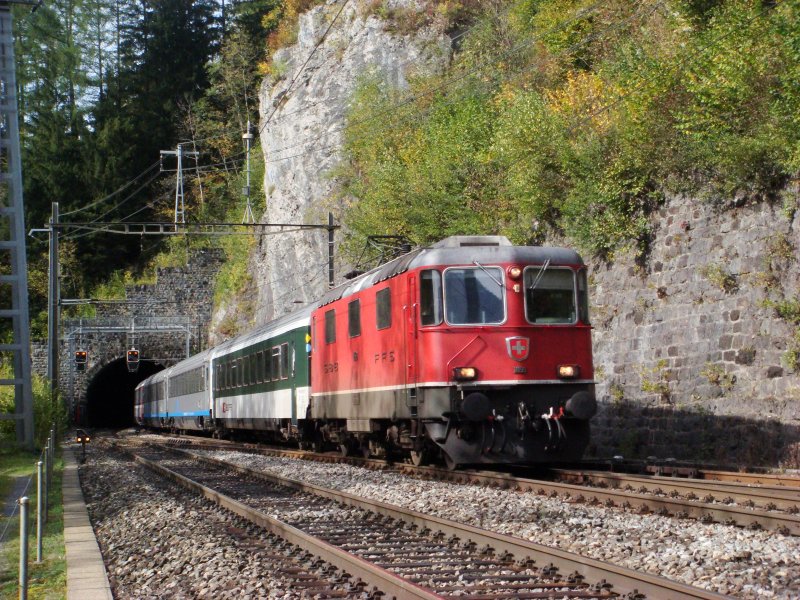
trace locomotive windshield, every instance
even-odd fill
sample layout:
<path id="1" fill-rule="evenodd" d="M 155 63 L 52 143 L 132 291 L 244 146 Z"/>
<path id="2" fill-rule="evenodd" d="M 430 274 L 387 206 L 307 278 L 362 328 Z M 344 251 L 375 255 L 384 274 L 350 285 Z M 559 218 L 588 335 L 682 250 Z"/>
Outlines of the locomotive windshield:
<path id="1" fill-rule="evenodd" d="M 529 267 L 525 269 L 524 274 L 526 318 L 530 323 L 543 324 L 571 324 L 576 322 L 575 279 L 573 270 L 564 268 L 550 268 L 544 267 Z"/>
<path id="2" fill-rule="evenodd" d="M 479 268 L 457 268 L 447 269 L 444 274 L 445 308 L 446 319 L 449 324 L 465 325 L 498 324 L 504 322 L 505 316 L 504 289 L 502 285 L 503 273 L 499 267 L 481 267 Z"/>

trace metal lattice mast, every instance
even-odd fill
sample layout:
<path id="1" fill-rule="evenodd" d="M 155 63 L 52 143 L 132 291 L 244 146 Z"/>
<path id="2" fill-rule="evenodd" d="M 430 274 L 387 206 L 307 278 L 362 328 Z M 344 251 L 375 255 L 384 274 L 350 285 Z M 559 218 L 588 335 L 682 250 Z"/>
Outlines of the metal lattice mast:
<path id="1" fill-rule="evenodd" d="M 200 154 L 195 151 L 187 151 L 183 150 L 182 145 L 178 144 L 175 151 L 161 151 L 161 156 L 176 156 L 177 160 L 176 190 L 175 197 L 174 224 L 185 224 L 184 184 L 183 171 L 183 157 L 186 156 L 197 158 Z"/>
<path id="2" fill-rule="evenodd" d="M 251 204 L 250 191 L 251 187 L 250 182 L 251 171 L 250 166 L 250 158 L 251 144 L 254 138 L 251 128 L 251 123 L 248 119 L 247 124 L 247 130 L 242 136 L 246 146 L 246 184 L 243 189 L 243 193 L 246 197 L 246 206 L 243 218 L 242 223 L 255 223 L 255 220 Z"/>
<path id="3" fill-rule="evenodd" d="M 3 302 L 0 306 L 0 319 L 12 321 L 13 342 L 0 344 L 0 351 L 4 358 L 9 357 L 13 365 L 14 379 L 1 379 L 0 385 L 13 385 L 15 389 L 15 413 L 10 417 L 17 420 L 17 441 L 33 450 L 34 437 L 33 404 L 31 381 L 30 338 L 28 311 L 27 269 L 20 147 L 11 7 L 9 2 L 0 2 L 0 255 L 4 259 L 0 264 L 0 285 L 9 286 L 11 292 L 9 307 L 6 293 L 2 295 Z"/>

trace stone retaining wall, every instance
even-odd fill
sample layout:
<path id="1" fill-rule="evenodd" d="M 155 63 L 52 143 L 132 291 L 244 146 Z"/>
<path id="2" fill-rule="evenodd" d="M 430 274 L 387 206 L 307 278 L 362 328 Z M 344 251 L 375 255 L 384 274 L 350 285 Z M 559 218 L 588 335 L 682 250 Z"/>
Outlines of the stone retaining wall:
<path id="1" fill-rule="evenodd" d="M 632 458 L 653 455 L 759 464 L 796 466 L 800 428 L 800 378 L 787 364 L 787 353 L 796 343 L 797 326 L 778 316 L 773 302 L 800 298 L 800 270 L 797 251 L 800 246 L 799 216 L 778 204 L 741 202 L 738 206 L 721 207 L 685 197 L 672 197 L 651 220 L 654 232 L 648 257 L 638 260 L 631 254 L 616 258 L 612 264 L 591 265 L 595 362 L 601 411 L 594 424 L 594 455 L 622 454 Z M 784 202 L 797 207 L 797 190 L 785 193 Z"/>

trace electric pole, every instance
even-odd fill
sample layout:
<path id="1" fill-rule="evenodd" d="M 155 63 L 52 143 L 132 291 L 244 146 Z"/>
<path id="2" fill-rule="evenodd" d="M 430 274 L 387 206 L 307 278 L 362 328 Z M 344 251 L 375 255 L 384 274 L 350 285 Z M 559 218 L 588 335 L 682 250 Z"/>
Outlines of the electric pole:
<path id="1" fill-rule="evenodd" d="M 251 124 L 249 120 L 247 122 L 247 130 L 242 136 L 246 146 L 246 185 L 243 189 L 243 193 L 246 198 L 246 206 L 243 218 L 242 223 L 254 223 L 255 219 L 253 214 L 250 197 L 250 176 L 251 172 L 250 167 L 250 156 L 251 144 L 254 137 L 251 128 Z"/>
<path id="2" fill-rule="evenodd" d="M 49 271 L 48 294 L 48 329 L 47 352 L 48 359 L 47 368 L 47 376 L 50 380 L 51 389 L 54 393 L 58 389 L 59 373 L 59 331 L 58 326 L 59 316 L 60 284 L 59 246 L 59 204 L 55 201 L 52 205 L 52 213 L 49 231 Z"/>
<path id="3" fill-rule="evenodd" d="M 177 166 L 176 189 L 175 199 L 174 224 L 181 224 L 185 223 L 184 186 L 182 160 L 183 156 L 198 157 L 199 153 L 195 151 L 183 151 L 182 144 L 178 144 L 175 151 L 160 151 L 162 157 L 166 155 L 177 157 Z"/>

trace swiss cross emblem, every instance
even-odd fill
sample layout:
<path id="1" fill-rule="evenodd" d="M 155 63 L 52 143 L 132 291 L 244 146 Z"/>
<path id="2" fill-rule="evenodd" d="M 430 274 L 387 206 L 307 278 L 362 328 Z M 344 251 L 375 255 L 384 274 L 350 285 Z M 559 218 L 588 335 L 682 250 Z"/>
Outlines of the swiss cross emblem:
<path id="1" fill-rule="evenodd" d="M 529 356 L 530 340 L 526 337 L 510 337 L 505 339 L 509 356 L 516 361 L 523 361 Z"/>

